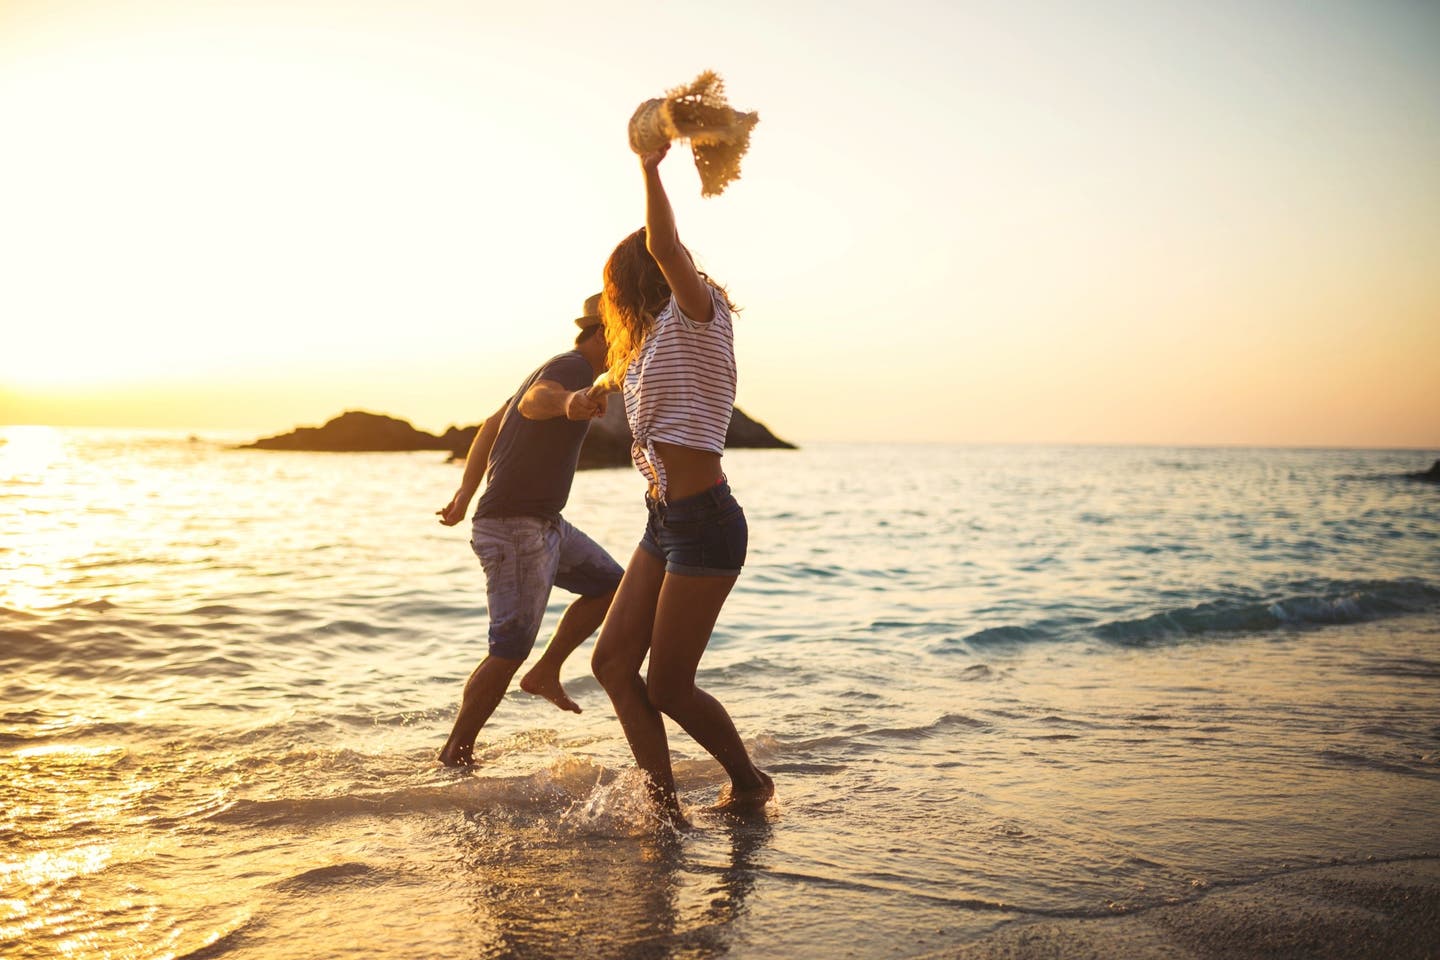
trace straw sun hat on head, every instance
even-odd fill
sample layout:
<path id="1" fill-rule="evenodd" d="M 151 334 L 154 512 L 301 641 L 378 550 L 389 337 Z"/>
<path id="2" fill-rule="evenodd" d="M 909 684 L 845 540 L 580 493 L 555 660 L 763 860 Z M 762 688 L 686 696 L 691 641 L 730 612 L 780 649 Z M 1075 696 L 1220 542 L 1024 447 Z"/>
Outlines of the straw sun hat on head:
<path id="1" fill-rule="evenodd" d="M 602 294 L 598 293 L 586 298 L 583 308 L 583 315 L 574 319 L 575 325 L 583 330 L 602 323 L 599 313 L 599 305 Z"/>

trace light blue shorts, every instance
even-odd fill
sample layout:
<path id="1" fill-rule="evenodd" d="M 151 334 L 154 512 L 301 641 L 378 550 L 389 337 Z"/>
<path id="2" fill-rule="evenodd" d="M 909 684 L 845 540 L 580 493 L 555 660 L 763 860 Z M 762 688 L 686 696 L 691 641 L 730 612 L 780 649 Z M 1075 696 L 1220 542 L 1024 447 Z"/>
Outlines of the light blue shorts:
<path id="1" fill-rule="evenodd" d="M 471 544 L 486 574 L 489 623 L 489 651 L 492 656 L 523 660 L 529 655 L 539 631 L 553 585 L 583 596 L 603 596 L 617 589 L 624 570 L 602 547 L 562 518 L 516 517 L 476 517 L 473 522 Z"/>

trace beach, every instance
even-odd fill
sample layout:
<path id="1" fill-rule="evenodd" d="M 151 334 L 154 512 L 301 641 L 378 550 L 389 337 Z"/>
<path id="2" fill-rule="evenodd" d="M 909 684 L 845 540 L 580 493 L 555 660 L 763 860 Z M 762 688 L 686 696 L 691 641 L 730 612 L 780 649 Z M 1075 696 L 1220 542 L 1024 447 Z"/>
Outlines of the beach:
<path id="1" fill-rule="evenodd" d="M 682 731 L 670 730 L 687 830 L 657 823 L 584 646 L 563 673 L 580 716 L 512 690 L 480 737 L 474 770 L 448 770 L 435 762 L 467 674 L 485 651 L 484 581 L 461 529 L 434 522 L 459 473 L 436 454 L 289 454 L 235 449 L 244 436 L 0 427 L 0 654 L 6 675 L 0 730 L 0 947 L 7 957 L 773 957 L 1436 957 L 1440 818 L 1440 495 L 1402 475 L 1429 465 L 1434 451 L 820 444 L 795 451 L 732 451 L 725 468 L 752 526 L 751 556 L 701 665 L 699 683 L 726 703 L 757 762 L 775 777 L 778 797 L 761 816 L 742 820 L 710 812 L 725 775 Z M 640 535 L 643 490 L 632 470 L 581 472 L 565 514 L 623 561 Z M 542 643 L 565 604 L 553 594 Z"/>
<path id="2" fill-rule="evenodd" d="M 926 956 L 992 960 L 1003 958 L 1152 958 L 1347 957 L 1434 958 L 1440 948 L 1440 863 L 1433 858 L 1312 869 L 1212 891 L 1193 899 L 1114 918 L 1018 923 L 958 949 L 943 950 Z"/>

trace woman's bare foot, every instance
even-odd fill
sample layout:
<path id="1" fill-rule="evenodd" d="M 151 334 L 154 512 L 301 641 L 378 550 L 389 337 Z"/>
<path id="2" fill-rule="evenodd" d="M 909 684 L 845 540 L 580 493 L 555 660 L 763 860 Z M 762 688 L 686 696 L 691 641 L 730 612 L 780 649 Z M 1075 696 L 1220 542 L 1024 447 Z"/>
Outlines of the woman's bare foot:
<path id="1" fill-rule="evenodd" d="M 583 711 L 565 692 L 559 678 L 558 673 L 543 672 L 538 664 L 520 680 L 520 688 L 528 693 L 544 697 L 560 709 L 578 714 Z"/>
<path id="2" fill-rule="evenodd" d="M 437 757 L 442 764 L 448 767 L 462 767 L 474 765 L 473 744 L 467 745 L 455 745 L 448 742 Z"/>
<path id="3" fill-rule="evenodd" d="M 775 790 L 772 778 L 768 774 L 756 769 L 761 782 L 755 787 L 737 788 L 733 783 L 722 788 L 716 803 L 712 809 L 724 812 L 744 812 L 757 810 L 763 807 L 774 795 Z"/>
<path id="4" fill-rule="evenodd" d="M 682 808 L 677 797 L 672 795 L 667 801 L 656 798 L 652 794 L 652 800 L 654 804 L 653 810 L 658 824 L 677 834 L 690 830 L 693 825 Z"/>

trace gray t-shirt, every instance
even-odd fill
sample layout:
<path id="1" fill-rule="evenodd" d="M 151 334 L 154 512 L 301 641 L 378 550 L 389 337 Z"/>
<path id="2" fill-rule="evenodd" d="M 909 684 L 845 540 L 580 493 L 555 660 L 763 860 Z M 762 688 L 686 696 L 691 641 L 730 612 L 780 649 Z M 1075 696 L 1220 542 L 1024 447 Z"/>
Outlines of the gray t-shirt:
<path id="1" fill-rule="evenodd" d="M 534 516 L 556 518 L 566 504 L 589 421 L 573 421 L 564 416 L 543 420 L 528 420 L 518 410 L 520 400 L 538 380 L 552 380 L 570 391 L 590 386 L 595 374 L 587 360 L 576 350 L 552 358 L 531 374 L 520 386 L 507 405 L 489 458 L 486 487 L 475 509 L 475 517 Z"/>

